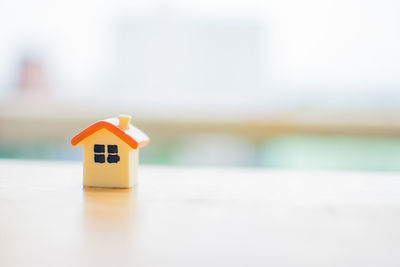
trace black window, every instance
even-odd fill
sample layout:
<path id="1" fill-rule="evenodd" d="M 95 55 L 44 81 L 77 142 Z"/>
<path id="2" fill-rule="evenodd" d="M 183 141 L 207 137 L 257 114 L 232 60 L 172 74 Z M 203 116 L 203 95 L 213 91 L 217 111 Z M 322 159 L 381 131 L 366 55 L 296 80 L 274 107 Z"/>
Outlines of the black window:
<path id="1" fill-rule="evenodd" d="M 118 154 L 118 146 L 116 145 L 108 145 L 108 150 L 107 148 L 108 153 L 107 160 L 108 163 L 115 163 L 119 162 L 120 158 Z"/>
<path id="2" fill-rule="evenodd" d="M 107 158 L 107 162 L 110 163 L 117 163 L 120 159 L 119 155 L 115 155 L 109 154 Z"/>
<path id="3" fill-rule="evenodd" d="M 94 147 L 94 162 L 97 163 L 105 163 L 106 156 L 105 149 L 105 145 L 97 144 L 95 144 Z M 110 163 L 118 163 L 120 160 L 120 158 L 118 154 L 118 146 L 116 145 L 108 145 L 107 148 L 107 154 L 108 152 L 107 158 L 107 162 Z"/>
<path id="4" fill-rule="evenodd" d="M 116 145 L 108 145 L 108 153 L 118 153 L 118 146 Z"/>
<path id="5" fill-rule="evenodd" d="M 95 154 L 94 157 L 94 161 L 97 163 L 104 163 L 105 161 L 105 155 L 103 154 Z"/>
<path id="6" fill-rule="evenodd" d="M 105 145 L 103 145 L 95 144 L 94 147 L 94 152 L 97 153 L 104 153 L 105 151 Z"/>

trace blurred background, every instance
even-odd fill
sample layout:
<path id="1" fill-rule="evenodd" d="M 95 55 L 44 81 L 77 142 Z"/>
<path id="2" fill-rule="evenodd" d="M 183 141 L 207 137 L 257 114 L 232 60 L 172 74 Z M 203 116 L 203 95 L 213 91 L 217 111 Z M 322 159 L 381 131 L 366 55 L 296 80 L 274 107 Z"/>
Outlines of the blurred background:
<path id="1" fill-rule="evenodd" d="M 70 145 L 70 138 L 93 122 L 123 113 L 133 115 L 133 123 L 151 137 L 152 143 L 141 151 L 141 162 L 148 164 L 212 166 L 244 166 L 296 169 L 361 170 L 386 171 L 400 170 L 400 18 L 400 2 L 392 0 L 354 0 L 208 1 L 183 1 L 165 0 L 143 1 L 111 0 L 96 1 L 92 0 L 1 0 L 0 6 L 0 158 L 13 158 L 57 160 L 81 160 L 83 151 Z"/>

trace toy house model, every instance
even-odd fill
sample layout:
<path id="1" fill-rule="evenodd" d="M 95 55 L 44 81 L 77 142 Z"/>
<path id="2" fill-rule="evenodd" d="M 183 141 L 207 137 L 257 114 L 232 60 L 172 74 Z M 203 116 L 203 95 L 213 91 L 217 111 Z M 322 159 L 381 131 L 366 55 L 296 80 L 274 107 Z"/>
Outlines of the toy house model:
<path id="1" fill-rule="evenodd" d="M 121 115 L 116 118 L 112 118 L 96 122 L 72 138 L 70 143 L 74 146 L 83 146 L 84 154 L 84 173 L 83 182 L 84 186 L 93 187 L 124 188 L 128 188 L 134 186 L 137 182 L 138 156 L 139 158 L 138 149 L 148 144 L 150 140 L 149 137 L 137 128 L 130 124 L 131 117 L 126 115 Z"/>

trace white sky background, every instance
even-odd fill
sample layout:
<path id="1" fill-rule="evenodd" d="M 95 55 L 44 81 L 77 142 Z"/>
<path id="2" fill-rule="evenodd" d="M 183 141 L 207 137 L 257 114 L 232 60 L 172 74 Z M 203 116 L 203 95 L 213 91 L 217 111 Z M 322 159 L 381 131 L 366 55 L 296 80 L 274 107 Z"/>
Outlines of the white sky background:
<path id="1" fill-rule="evenodd" d="M 209 5 L 206 10 L 215 15 L 225 15 L 230 14 L 256 16 L 263 17 L 267 23 L 267 36 L 272 39 L 271 48 L 273 58 L 270 68 L 274 75 L 267 75 L 278 84 L 284 83 L 292 89 L 296 88 L 302 90 L 312 87 L 318 87 L 322 84 L 332 83 L 332 88 L 343 87 L 347 89 L 362 87 L 366 84 L 385 85 L 396 87 L 400 86 L 400 2 L 393 0 L 368 0 L 364 1 L 344 0 L 307 0 L 303 1 L 289 0 L 279 1 L 244 1 L 232 6 L 232 1 L 222 1 L 203 3 L 202 7 Z M 196 10 L 197 6 L 191 8 Z"/>
<path id="2" fill-rule="evenodd" d="M 264 72 L 265 86 L 268 90 L 263 91 L 264 97 L 254 97 L 248 101 L 265 99 L 274 94 L 288 93 L 307 94 L 307 92 L 324 91 L 329 94 L 335 94 L 339 91 L 346 92 L 352 97 L 360 92 L 400 92 L 400 2 L 392 0 L 340 1 L 314 0 L 299 1 L 293 0 L 265 1 L 147 1 L 143 2 L 114 0 L 105 1 L 83 0 L 54 1 L 49 0 L 0 0 L 0 92 L 5 93 L 12 85 L 19 56 L 24 51 L 30 51 L 44 57 L 51 81 L 58 95 L 71 96 L 75 95 L 90 96 L 106 84 L 110 68 L 114 64 L 112 54 L 113 42 L 112 23 L 121 16 L 145 16 L 166 7 L 174 13 L 189 17 L 193 16 L 215 18 L 256 18 L 265 24 L 265 37 Z M 244 92 L 237 92 L 238 102 Z"/>

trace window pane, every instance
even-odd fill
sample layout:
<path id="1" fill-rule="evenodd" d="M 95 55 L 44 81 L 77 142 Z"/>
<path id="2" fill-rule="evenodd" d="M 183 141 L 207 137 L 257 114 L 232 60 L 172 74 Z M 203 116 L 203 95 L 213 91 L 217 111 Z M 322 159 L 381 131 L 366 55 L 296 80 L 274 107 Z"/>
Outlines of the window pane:
<path id="1" fill-rule="evenodd" d="M 105 146 L 103 145 L 95 144 L 94 147 L 94 152 L 99 153 L 104 153 L 105 151 Z"/>
<path id="2" fill-rule="evenodd" d="M 120 159 L 121 158 L 117 155 L 108 155 L 107 160 L 108 163 L 117 163 Z"/>
<path id="3" fill-rule="evenodd" d="M 105 161 L 105 155 L 103 154 L 95 154 L 94 157 L 94 161 L 97 163 L 104 163 Z"/>
<path id="4" fill-rule="evenodd" d="M 108 153 L 118 153 L 118 149 L 117 145 L 108 145 Z"/>

